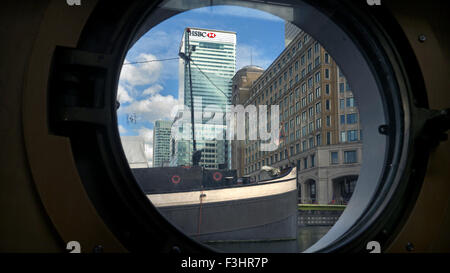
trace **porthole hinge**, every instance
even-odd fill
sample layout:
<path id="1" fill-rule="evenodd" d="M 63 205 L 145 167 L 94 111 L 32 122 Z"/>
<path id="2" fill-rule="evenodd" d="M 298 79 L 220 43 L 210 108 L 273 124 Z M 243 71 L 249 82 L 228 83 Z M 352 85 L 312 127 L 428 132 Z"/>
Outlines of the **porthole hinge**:
<path id="1" fill-rule="evenodd" d="M 48 91 L 50 112 L 49 119 L 50 130 L 58 134 L 63 134 L 64 129 L 75 123 L 92 124 L 99 125 L 109 123 L 111 119 L 108 113 L 110 109 L 108 104 L 109 96 L 106 90 L 111 90 L 114 86 L 109 86 L 107 79 L 113 63 L 112 59 L 110 55 L 100 54 L 71 48 L 57 47 L 54 54 L 49 92 Z"/>

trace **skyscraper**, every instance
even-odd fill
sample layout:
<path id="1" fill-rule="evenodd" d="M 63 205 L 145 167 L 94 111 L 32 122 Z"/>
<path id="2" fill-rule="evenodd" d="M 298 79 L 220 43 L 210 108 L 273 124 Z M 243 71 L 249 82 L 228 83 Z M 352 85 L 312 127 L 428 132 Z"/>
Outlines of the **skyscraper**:
<path id="1" fill-rule="evenodd" d="M 180 52 L 190 56 L 190 63 L 181 57 L 179 61 L 179 98 L 187 108 L 191 109 L 191 82 L 192 84 L 192 94 L 195 116 L 195 133 L 197 149 L 202 151 L 201 165 L 208 169 L 231 167 L 231 150 L 229 144 L 225 139 L 226 125 L 222 116 L 219 112 L 225 112 L 227 105 L 231 105 L 231 86 L 236 67 L 236 33 L 227 31 L 202 29 L 198 28 L 185 28 L 180 47 Z M 176 139 L 172 137 L 172 152 L 171 165 L 192 165 L 193 138 Z M 179 132 L 189 136 L 191 131 L 190 119 L 185 116 L 182 122 L 174 125 Z M 209 114 L 204 112 L 216 112 L 216 114 Z M 222 136 L 214 140 L 213 136 Z"/>
<path id="2" fill-rule="evenodd" d="M 153 131 L 153 167 L 163 167 L 164 163 L 168 163 L 170 159 L 170 137 L 171 131 L 172 121 L 156 120 Z"/>

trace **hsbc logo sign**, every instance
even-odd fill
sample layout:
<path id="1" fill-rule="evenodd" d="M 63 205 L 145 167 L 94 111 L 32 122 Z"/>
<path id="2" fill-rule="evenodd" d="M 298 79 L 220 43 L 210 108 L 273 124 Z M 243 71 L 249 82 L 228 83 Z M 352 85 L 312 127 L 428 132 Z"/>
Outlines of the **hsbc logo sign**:
<path id="1" fill-rule="evenodd" d="M 199 31 L 192 31 L 191 29 L 189 36 L 202 37 L 215 38 L 216 36 L 216 34 L 211 32 L 207 33 L 209 32 Z"/>

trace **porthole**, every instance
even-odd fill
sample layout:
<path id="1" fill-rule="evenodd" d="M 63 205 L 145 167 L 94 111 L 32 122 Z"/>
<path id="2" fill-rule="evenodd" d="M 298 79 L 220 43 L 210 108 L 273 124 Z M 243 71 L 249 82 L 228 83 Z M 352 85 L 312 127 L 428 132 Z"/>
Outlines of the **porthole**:
<path id="1" fill-rule="evenodd" d="M 405 39 L 395 25 L 386 26 L 386 22 L 392 24 L 384 10 L 374 11 L 363 3 L 358 4 L 330 1 L 318 3 L 284 1 L 265 4 L 248 1 L 222 1 L 218 4 L 257 9 L 273 14 L 298 26 L 322 45 L 346 76 L 358 106 L 362 130 L 355 133 L 364 135 L 362 146 L 362 163 L 356 186 L 346 179 L 343 183 L 343 195 L 354 189 L 347 207 L 335 225 L 316 243 L 306 252 L 357 251 L 364 250 L 367 242 L 375 240 L 385 246 L 397 231 L 416 195 L 422 179 L 428 154 L 427 149 L 418 149 L 416 139 L 420 125 L 411 118 L 418 113 L 417 107 L 427 108 L 422 80 Z M 143 193 L 134 174 L 130 168 L 121 143 L 116 110 L 126 106 L 116 104 L 119 76 L 127 52 L 148 30 L 169 17 L 191 9 L 203 9 L 210 3 L 196 2 L 166 1 L 149 4 L 143 1 L 130 4 L 122 3 L 120 7 L 104 2 L 99 3 L 85 29 L 76 50 L 59 47 L 56 52 L 54 70 L 60 73 L 52 79 L 53 85 L 50 93 L 51 111 L 55 114 L 50 126 L 53 132 L 70 137 L 76 163 L 84 185 L 99 214 L 122 243 L 132 251 L 148 251 L 149 246 L 158 251 L 198 251 L 213 250 L 183 234 L 158 212 Z M 359 157 L 351 151 L 342 151 L 341 158 L 350 165 Z M 183 185 L 183 176 L 174 172 L 166 181 L 173 185 Z M 212 172 L 210 176 L 217 182 L 233 176 L 223 172 Z M 308 183 L 308 188 L 302 189 L 302 194 L 308 192 L 316 198 L 318 186 L 314 183 Z M 310 153 L 307 157 L 307 162 L 313 162 L 321 156 Z M 243 189 L 247 182 L 245 178 L 234 181 Z M 56 94 L 56 89 L 63 86 L 69 91 L 64 94 Z M 288 62 L 289 56 L 285 55 L 274 66 Z M 248 184 L 262 179 L 258 177 L 248 177 Z M 290 152 L 288 148 L 278 154 L 280 159 Z M 209 39 L 216 38 L 215 32 L 205 33 Z M 311 94 L 323 96 L 327 93 L 323 90 Z M 311 85 L 317 76 L 311 75 Z M 320 140 L 326 143 L 326 133 Z M 321 157 L 329 160 L 331 154 Z M 378 21 L 380 17 L 386 18 L 384 22 Z M 82 66 L 91 68 L 83 71 Z M 354 138 L 353 133 L 345 136 Z M 326 126 L 324 120 L 319 126 Z M 306 59 L 310 53 L 305 51 Z M 313 142 L 318 140 L 314 135 Z"/>

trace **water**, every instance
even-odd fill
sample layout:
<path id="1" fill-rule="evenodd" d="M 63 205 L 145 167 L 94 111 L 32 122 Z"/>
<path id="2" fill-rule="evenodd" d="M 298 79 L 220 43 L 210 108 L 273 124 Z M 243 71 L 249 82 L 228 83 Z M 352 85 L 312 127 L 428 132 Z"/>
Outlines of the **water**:
<path id="1" fill-rule="evenodd" d="M 316 242 L 326 234 L 332 226 L 298 226 L 298 235 L 297 240 L 276 241 L 260 242 L 231 242 L 209 243 L 207 245 L 221 252 L 238 253 L 297 253 L 305 250 Z"/>

